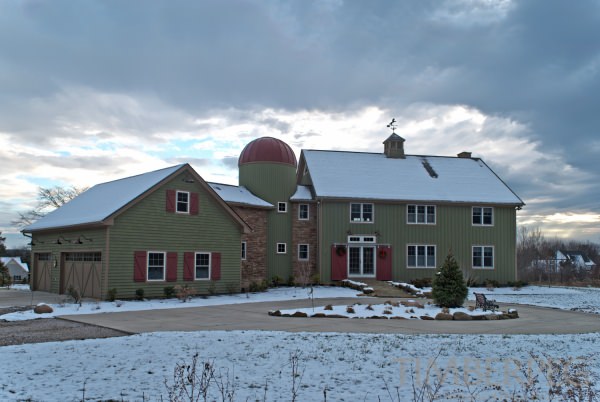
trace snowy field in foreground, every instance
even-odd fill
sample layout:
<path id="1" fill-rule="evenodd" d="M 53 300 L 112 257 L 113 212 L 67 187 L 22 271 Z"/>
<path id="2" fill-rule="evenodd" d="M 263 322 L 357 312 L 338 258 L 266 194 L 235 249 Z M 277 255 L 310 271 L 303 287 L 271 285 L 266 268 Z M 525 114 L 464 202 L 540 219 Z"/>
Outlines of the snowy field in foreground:
<path id="1" fill-rule="evenodd" d="M 291 400 L 291 368 L 289 356 L 297 351 L 301 375 L 297 401 L 322 401 L 324 388 L 329 401 L 397 401 L 396 386 L 403 400 L 412 400 L 412 371 L 417 386 L 424 381 L 426 369 L 433 362 L 430 380 L 440 379 L 442 367 L 446 375 L 442 382 L 438 400 L 448 400 L 450 392 L 460 392 L 463 397 L 470 400 L 463 377 L 465 373 L 471 392 L 480 392 L 475 399 L 481 401 L 494 397 L 509 398 L 513 392 L 522 393 L 524 378 L 513 359 L 527 365 L 531 360 L 530 354 L 548 353 L 551 358 L 576 358 L 584 356 L 596 374 L 600 372 L 600 362 L 596 353 L 600 334 L 568 335 L 405 335 L 294 333 L 247 331 L 186 332 L 152 333 L 119 338 L 8 346 L 0 348 L 0 360 L 6 368 L 0 375 L 0 400 L 73 401 L 82 399 L 84 384 L 86 400 L 112 399 L 130 401 L 146 401 L 168 400 L 164 380 L 172 382 L 173 368 L 177 362 L 190 362 L 194 353 L 199 352 L 200 362 L 209 361 L 224 375 L 227 369 L 236 386 L 235 401 L 262 400 L 267 382 L 266 401 Z M 210 400 L 221 400 L 213 386 Z M 546 383 L 542 380 L 539 386 L 543 394 Z M 485 388 L 500 385 L 502 390 Z"/>

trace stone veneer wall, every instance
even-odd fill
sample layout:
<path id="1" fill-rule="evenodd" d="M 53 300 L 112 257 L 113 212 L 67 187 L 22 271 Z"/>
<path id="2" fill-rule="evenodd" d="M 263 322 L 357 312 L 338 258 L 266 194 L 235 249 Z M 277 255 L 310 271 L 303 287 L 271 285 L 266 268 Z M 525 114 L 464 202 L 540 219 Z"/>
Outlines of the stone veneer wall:
<path id="1" fill-rule="evenodd" d="M 302 284 L 302 278 L 311 279 L 312 276 L 318 273 L 317 264 L 318 251 L 317 234 L 317 203 L 305 203 L 309 205 L 309 220 L 298 220 L 298 214 L 299 204 L 305 204 L 301 202 L 299 203 L 294 202 L 292 206 L 292 272 L 296 283 Z M 309 261 L 298 261 L 298 244 L 309 244 Z M 308 268 L 308 274 L 306 271 Z"/>
<path id="2" fill-rule="evenodd" d="M 268 211 L 267 209 L 238 206 L 232 206 L 235 212 L 252 228 L 253 232 L 242 235 L 242 241 L 246 241 L 246 260 L 241 260 L 241 288 L 247 291 L 252 282 L 260 283 L 267 278 L 267 217 Z"/>

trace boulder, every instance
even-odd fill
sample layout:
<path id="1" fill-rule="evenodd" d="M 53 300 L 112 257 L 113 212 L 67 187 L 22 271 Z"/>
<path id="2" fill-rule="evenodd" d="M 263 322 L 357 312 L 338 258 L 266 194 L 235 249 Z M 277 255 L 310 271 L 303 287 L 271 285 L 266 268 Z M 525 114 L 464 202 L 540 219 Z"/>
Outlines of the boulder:
<path id="1" fill-rule="evenodd" d="M 342 315 L 336 314 L 329 314 L 331 315 L 326 315 L 326 318 L 349 318 L 347 317 Z"/>
<path id="2" fill-rule="evenodd" d="M 412 300 L 407 300 L 409 301 L 405 301 L 401 302 L 402 305 L 406 307 L 413 307 L 420 308 L 424 308 L 424 306 L 422 303 Z"/>
<path id="3" fill-rule="evenodd" d="M 453 315 L 448 313 L 443 312 L 439 312 L 435 317 L 435 320 L 453 320 Z"/>
<path id="4" fill-rule="evenodd" d="M 499 316 L 495 314 L 489 314 L 485 315 L 486 320 L 499 320 Z"/>
<path id="5" fill-rule="evenodd" d="M 52 313 L 53 311 L 53 309 L 48 305 L 44 304 L 40 304 L 34 307 L 34 313 L 39 314 L 43 314 Z"/>
<path id="6" fill-rule="evenodd" d="M 402 320 L 406 320 L 406 318 L 401 316 L 392 316 L 394 317 L 390 317 L 390 319 Z"/>
<path id="7" fill-rule="evenodd" d="M 323 318 L 328 317 L 323 313 L 316 313 L 312 315 L 311 314 L 311 318 Z"/>
<path id="8" fill-rule="evenodd" d="M 473 320 L 486 320 L 486 315 L 473 315 L 471 316 Z"/>
<path id="9" fill-rule="evenodd" d="M 278 310 L 274 310 L 276 311 L 270 311 L 267 313 L 271 316 L 280 316 L 283 314 Z"/>
<path id="10" fill-rule="evenodd" d="M 509 318 L 514 319 L 519 318 L 518 311 L 514 309 L 510 309 L 507 314 Z"/>
<path id="11" fill-rule="evenodd" d="M 420 316 L 420 319 L 423 320 L 434 320 L 434 318 L 430 316 L 422 315 L 424 316 Z"/>
<path id="12" fill-rule="evenodd" d="M 474 319 L 472 317 L 472 316 L 463 312 L 455 312 L 453 315 L 453 319 L 459 321 L 465 321 Z"/>
<path id="13" fill-rule="evenodd" d="M 295 317 L 308 317 L 307 313 L 298 311 L 295 312 L 290 316 Z"/>

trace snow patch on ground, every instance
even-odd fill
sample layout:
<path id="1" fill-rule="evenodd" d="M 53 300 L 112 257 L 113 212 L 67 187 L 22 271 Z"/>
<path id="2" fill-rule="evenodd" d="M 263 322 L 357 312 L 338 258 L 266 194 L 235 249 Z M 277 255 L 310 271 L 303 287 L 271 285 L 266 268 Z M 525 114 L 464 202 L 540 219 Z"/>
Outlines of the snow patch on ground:
<path id="1" fill-rule="evenodd" d="M 308 299 L 310 295 L 310 288 L 286 287 L 269 289 L 265 292 L 255 293 L 200 297 L 196 297 L 185 303 L 175 299 L 156 299 L 141 301 L 89 302 L 85 301 L 82 305 L 70 303 L 62 304 L 48 304 L 53 308 L 53 313 L 43 314 L 36 314 L 31 310 L 11 313 L 0 316 L 0 320 L 14 321 L 55 317 L 53 316 L 118 312 L 195 307 L 247 303 L 301 299 Z M 357 297 L 358 291 L 348 288 L 319 286 L 312 288 L 314 299 L 323 298 Z"/>

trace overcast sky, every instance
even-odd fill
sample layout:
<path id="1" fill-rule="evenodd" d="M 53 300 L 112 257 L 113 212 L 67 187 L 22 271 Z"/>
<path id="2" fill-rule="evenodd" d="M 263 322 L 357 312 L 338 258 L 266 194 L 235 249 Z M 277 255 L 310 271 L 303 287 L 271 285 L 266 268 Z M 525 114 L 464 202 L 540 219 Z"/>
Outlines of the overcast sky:
<path id="1" fill-rule="evenodd" d="M 600 242 L 600 1 L 512 1 L 508 0 L 410 1 L 191 1 L 52 1 L 0 1 L 0 227 L 9 247 L 27 243 L 10 222 L 21 212 L 33 207 L 38 186 L 87 186 L 188 161 L 206 180 L 237 184 L 237 158 L 245 143 L 260 136 L 274 136 L 290 144 L 298 155 L 301 148 L 382 152 L 382 142 L 390 133 L 385 124 L 395 117 L 408 154 L 454 155 L 464 150 L 484 159 L 528 205 L 518 214 L 518 223 L 541 228 L 546 237 L 560 236 Z"/>

